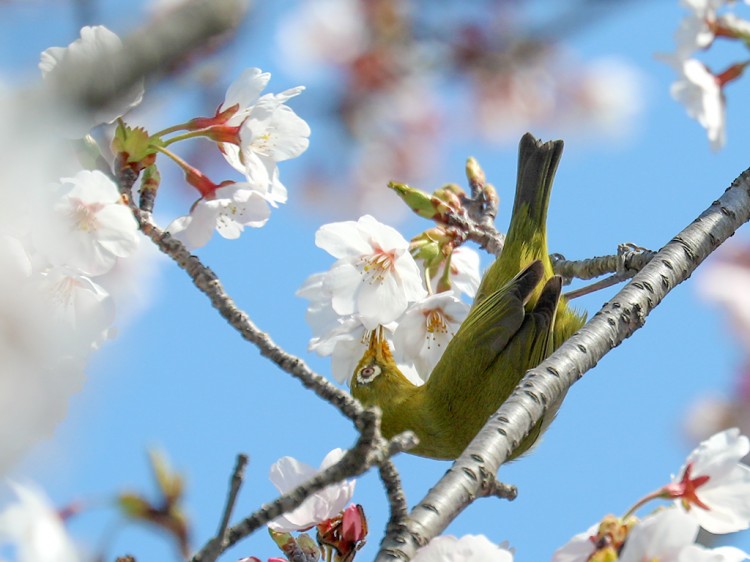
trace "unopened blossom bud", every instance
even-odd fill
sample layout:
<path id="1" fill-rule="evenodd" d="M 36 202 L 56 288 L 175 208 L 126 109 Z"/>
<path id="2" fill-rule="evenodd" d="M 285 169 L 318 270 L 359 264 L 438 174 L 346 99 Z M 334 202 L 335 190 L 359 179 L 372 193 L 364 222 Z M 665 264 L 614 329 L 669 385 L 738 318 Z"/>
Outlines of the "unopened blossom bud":
<path id="1" fill-rule="evenodd" d="M 461 199 L 465 197 L 465 192 L 456 184 L 447 184 L 434 192 L 432 200 L 438 214 L 443 217 L 450 213 L 461 213 L 463 204 Z"/>
<path id="2" fill-rule="evenodd" d="M 471 186 L 480 188 L 484 186 L 486 179 L 485 173 L 475 158 L 469 157 L 467 160 L 465 169 L 467 178 Z"/>
<path id="3" fill-rule="evenodd" d="M 431 219 L 435 217 L 436 213 L 435 205 L 433 204 L 432 197 L 427 193 L 404 184 L 393 182 L 389 182 L 388 187 L 392 189 L 416 214 L 424 218 Z"/>

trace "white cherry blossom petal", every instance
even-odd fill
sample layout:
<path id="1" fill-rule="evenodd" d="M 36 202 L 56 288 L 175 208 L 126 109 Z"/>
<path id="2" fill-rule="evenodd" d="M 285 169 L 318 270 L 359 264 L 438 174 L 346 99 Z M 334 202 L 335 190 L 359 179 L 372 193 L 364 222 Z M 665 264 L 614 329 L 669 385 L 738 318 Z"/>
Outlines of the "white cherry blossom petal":
<path id="1" fill-rule="evenodd" d="M 687 461 L 673 481 L 673 486 L 686 486 L 691 495 L 677 498 L 675 503 L 686 508 L 689 514 L 707 531 L 718 534 L 729 533 L 750 528 L 750 468 L 740 461 L 750 452 L 750 440 L 739 432 L 736 427 L 718 433 L 700 444 L 688 457 Z"/>
<path id="2" fill-rule="evenodd" d="M 65 84 L 70 81 L 71 77 L 79 74 L 94 61 L 108 60 L 113 61 L 108 65 L 99 65 L 98 70 L 102 73 L 97 79 L 104 81 L 113 81 L 123 70 L 120 64 L 116 64 L 123 47 L 122 42 L 118 36 L 104 26 L 84 26 L 80 32 L 80 38 L 66 47 L 51 47 L 41 54 L 39 66 L 46 84 L 50 87 L 52 103 L 65 102 L 57 96 L 61 84 L 65 92 Z M 111 100 L 103 107 L 90 112 L 84 112 L 82 106 L 66 107 L 57 112 L 63 121 L 64 132 L 71 138 L 81 138 L 93 127 L 103 123 L 111 123 L 141 102 L 144 93 L 143 80 L 139 80 L 130 90 L 123 92 L 117 99 Z"/>
<path id="3" fill-rule="evenodd" d="M 449 535 L 435 537 L 425 546 L 419 549 L 412 560 L 416 562 L 512 562 L 514 557 L 512 552 L 493 543 L 485 535 L 466 535 L 459 538 Z"/>
<path id="4" fill-rule="evenodd" d="M 64 178 L 59 185 L 53 186 L 46 194 L 45 207 L 40 214 L 40 221 L 33 233 L 35 247 L 53 264 L 71 266 L 93 275 L 105 273 L 114 266 L 118 258 L 127 257 L 135 251 L 139 243 L 138 226 L 131 212 L 121 201 L 118 190 L 110 178 L 98 171 L 82 171 L 71 178 Z"/>
<path id="5" fill-rule="evenodd" d="M 699 528 L 696 522 L 682 511 L 675 509 L 666 509 L 644 519 L 634 526 L 627 538 L 619 559 L 622 562 L 642 562 L 646 560 L 657 560 L 661 562 L 679 562 L 683 559 L 680 554 L 685 547 L 692 544 L 697 536 Z"/>
<path id="6" fill-rule="evenodd" d="M 275 519 L 268 524 L 271 529 L 281 532 L 288 532 L 307 529 L 339 514 L 351 499 L 355 486 L 355 480 L 347 480 L 327 487 L 315 493 L 304 501 L 298 508 Z M 290 491 L 340 460 L 346 452 L 341 449 L 334 449 L 328 453 L 317 470 L 291 457 L 284 457 L 275 463 L 270 470 L 270 479 L 279 492 L 283 494 Z"/>
<path id="7" fill-rule="evenodd" d="M 32 486 L 8 482 L 19 500 L 0 512 L 0 543 L 10 543 L 15 547 L 17 562 L 75 562 L 82 559 L 67 532 L 59 515 L 41 490 Z"/>

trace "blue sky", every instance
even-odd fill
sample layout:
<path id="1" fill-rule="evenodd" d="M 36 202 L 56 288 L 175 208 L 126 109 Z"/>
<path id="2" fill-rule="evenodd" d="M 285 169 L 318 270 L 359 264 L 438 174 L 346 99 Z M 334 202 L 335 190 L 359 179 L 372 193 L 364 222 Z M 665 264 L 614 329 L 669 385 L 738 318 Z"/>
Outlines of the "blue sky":
<path id="1" fill-rule="evenodd" d="M 69 415 L 52 438 L 35 450 L 14 475 L 35 478 L 59 504 L 84 497 L 96 506 L 72 521 L 71 531 L 95 548 L 102 533 L 110 533 L 117 519 L 105 502 L 121 489 L 153 490 L 146 459 L 147 447 L 162 448 L 187 479 L 187 508 L 194 526 L 194 546 L 203 544 L 217 527 L 236 453 L 249 453 L 250 464 L 235 514 L 244 515 L 276 495 L 267 477 L 270 464 L 286 454 L 316 466 L 331 448 L 351 446 L 356 434 L 347 421 L 265 360 L 226 325 L 176 266 L 164 262 L 149 287 L 151 305 L 120 330 L 119 337 L 93 358 L 84 390 L 71 402 Z M 607 513 L 622 513 L 641 496 L 666 482 L 691 449 L 680 430 L 687 405 L 704 394 L 731 392 L 732 374 L 742 358 L 720 312 L 698 298 L 693 278 L 675 289 L 649 317 L 645 327 L 609 354 L 571 390 L 557 418 L 535 451 L 501 469 L 500 478 L 519 487 L 519 497 L 513 504 L 484 498 L 468 508 L 447 531 L 454 534 L 483 533 L 495 542 L 507 540 L 517 549 L 517 560 L 546 560 L 557 547 Z M 606 55 L 621 56 L 643 72 L 644 106 L 628 138 L 617 142 L 589 138 L 566 131 L 532 131 L 567 141 L 549 212 L 550 249 L 576 259 L 612 253 L 622 241 L 657 249 L 701 213 L 747 165 L 748 83 L 742 80 L 728 87 L 728 145 L 719 153 L 711 153 L 704 132 L 668 94 L 673 72 L 653 56 L 670 50 L 681 11 L 676 1 L 632 2 L 565 41 L 583 60 Z M 314 246 L 314 232 L 327 218 L 309 214 L 294 190 L 304 163 L 291 161 L 281 169 L 291 197 L 263 229 L 248 231 L 238 242 L 216 238 L 198 254 L 215 271 L 240 306 L 285 349 L 306 359 L 319 373 L 328 374 L 329 362 L 306 352 L 310 332 L 304 321 L 305 302 L 293 294 L 309 274 L 329 268 L 332 259 Z M 16 81 L 33 75 L 40 50 L 70 42 L 77 34 L 68 3 L 27 2 L 0 6 L 0 73 Z M 453 143 L 435 173 L 440 182 L 461 181 L 466 156 L 477 156 L 504 201 L 497 220 L 500 230 L 507 226 L 511 185 L 515 180 L 516 146 L 495 146 L 465 138 Z M 273 51 L 272 28 L 239 43 L 225 64 L 234 76 L 250 65 L 272 71 L 272 92 L 300 83 L 294 75 L 284 74 Z M 109 543 L 108 556 L 132 553 L 139 561 L 172 559 L 173 545 L 132 524 L 120 529 Z M 403 455 L 396 459 L 409 503 L 415 504 L 450 465 L 444 462 Z M 375 473 L 358 480 L 354 499 L 365 506 L 372 534 L 361 559 L 373 557 L 386 520 L 387 503 Z M 138 11 L 117 2 L 102 2 L 98 22 L 122 32 L 137 24 Z M 228 560 L 250 555 L 266 557 L 279 553 L 262 531 L 224 556 Z M 190 117 L 191 97 L 184 91 L 170 111 L 175 120 Z M 579 305 L 593 315 L 614 289 L 582 298 Z M 277 17 L 296 3 L 287 0 L 260 8 L 262 17 Z M 415 219 L 400 225 L 408 238 L 428 225 Z M 308 86 L 310 100 L 325 97 L 325 84 Z M 312 120 L 311 155 L 325 151 L 316 147 L 316 122 Z M 750 551 L 750 536 L 742 534 L 733 543 Z M 293 106 L 305 118 L 303 101 Z M 748 241 L 744 228 L 734 239 Z"/>

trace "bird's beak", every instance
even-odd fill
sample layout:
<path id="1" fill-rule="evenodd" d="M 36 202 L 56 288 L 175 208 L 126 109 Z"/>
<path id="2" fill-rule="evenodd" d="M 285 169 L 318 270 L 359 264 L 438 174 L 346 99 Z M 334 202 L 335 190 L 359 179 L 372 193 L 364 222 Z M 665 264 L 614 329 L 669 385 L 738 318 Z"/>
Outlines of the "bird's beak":
<path id="1" fill-rule="evenodd" d="M 371 332 L 368 349 L 368 353 L 374 357 L 376 361 L 382 364 L 393 362 L 393 359 L 388 342 L 384 336 L 384 332 L 382 326 L 379 326 Z"/>

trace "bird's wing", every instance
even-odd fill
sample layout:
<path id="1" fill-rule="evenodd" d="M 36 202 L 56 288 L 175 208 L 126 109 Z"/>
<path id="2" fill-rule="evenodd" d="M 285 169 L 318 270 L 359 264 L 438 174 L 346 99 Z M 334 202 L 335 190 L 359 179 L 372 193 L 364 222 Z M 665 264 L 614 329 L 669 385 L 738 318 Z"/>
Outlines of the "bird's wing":
<path id="1" fill-rule="evenodd" d="M 518 378 L 513 385 L 518 383 L 525 372 L 541 363 L 554 349 L 553 330 L 562 284 L 560 276 L 555 276 L 546 283 L 533 310 L 526 315 L 522 326 L 507 346 L 499 360 L 518 367 Z"/>
<path id="2" fill-rule="evenodd" d="M 556 319 L 556 314 L 562 286 L 562 279 L 556 275 L 545 284 L 535 308 L 527 315 L 521 328 L 498 360 L 514 366 L 513 369 L 493 368 L 489 371 L 494 375 L 488 387 L 488 392 L 507 397 L 517 385 L 527 370 L 535 367 L 550 355 L 554 350 L 553 330 Z M 547 404 L 547 413 L 531 430 L 529 435 L 516 448 L 511 458 L 516 458 L 528 450 L 537 439 L 546 426 L 551 422 L 559 406 L 558 402 L 554 404 Z M 504 380 L 495 376 L 510 377 Z"/>
<path id="3" fill-rule="evenodd" d="M 466 388 L 481 389 L 486 370 L 493 364 L 522 326 L 526 315 L 524 305 L 542 278 L 543 270 L 541 262 L 535 261 L 504 286 L 490 295 L 472 309 L 433 370 L 426 384 L 426 391 L 430 393 L 435 400 L 448 399 L 455 394 L 455 385 L 459 383 Z"/>

